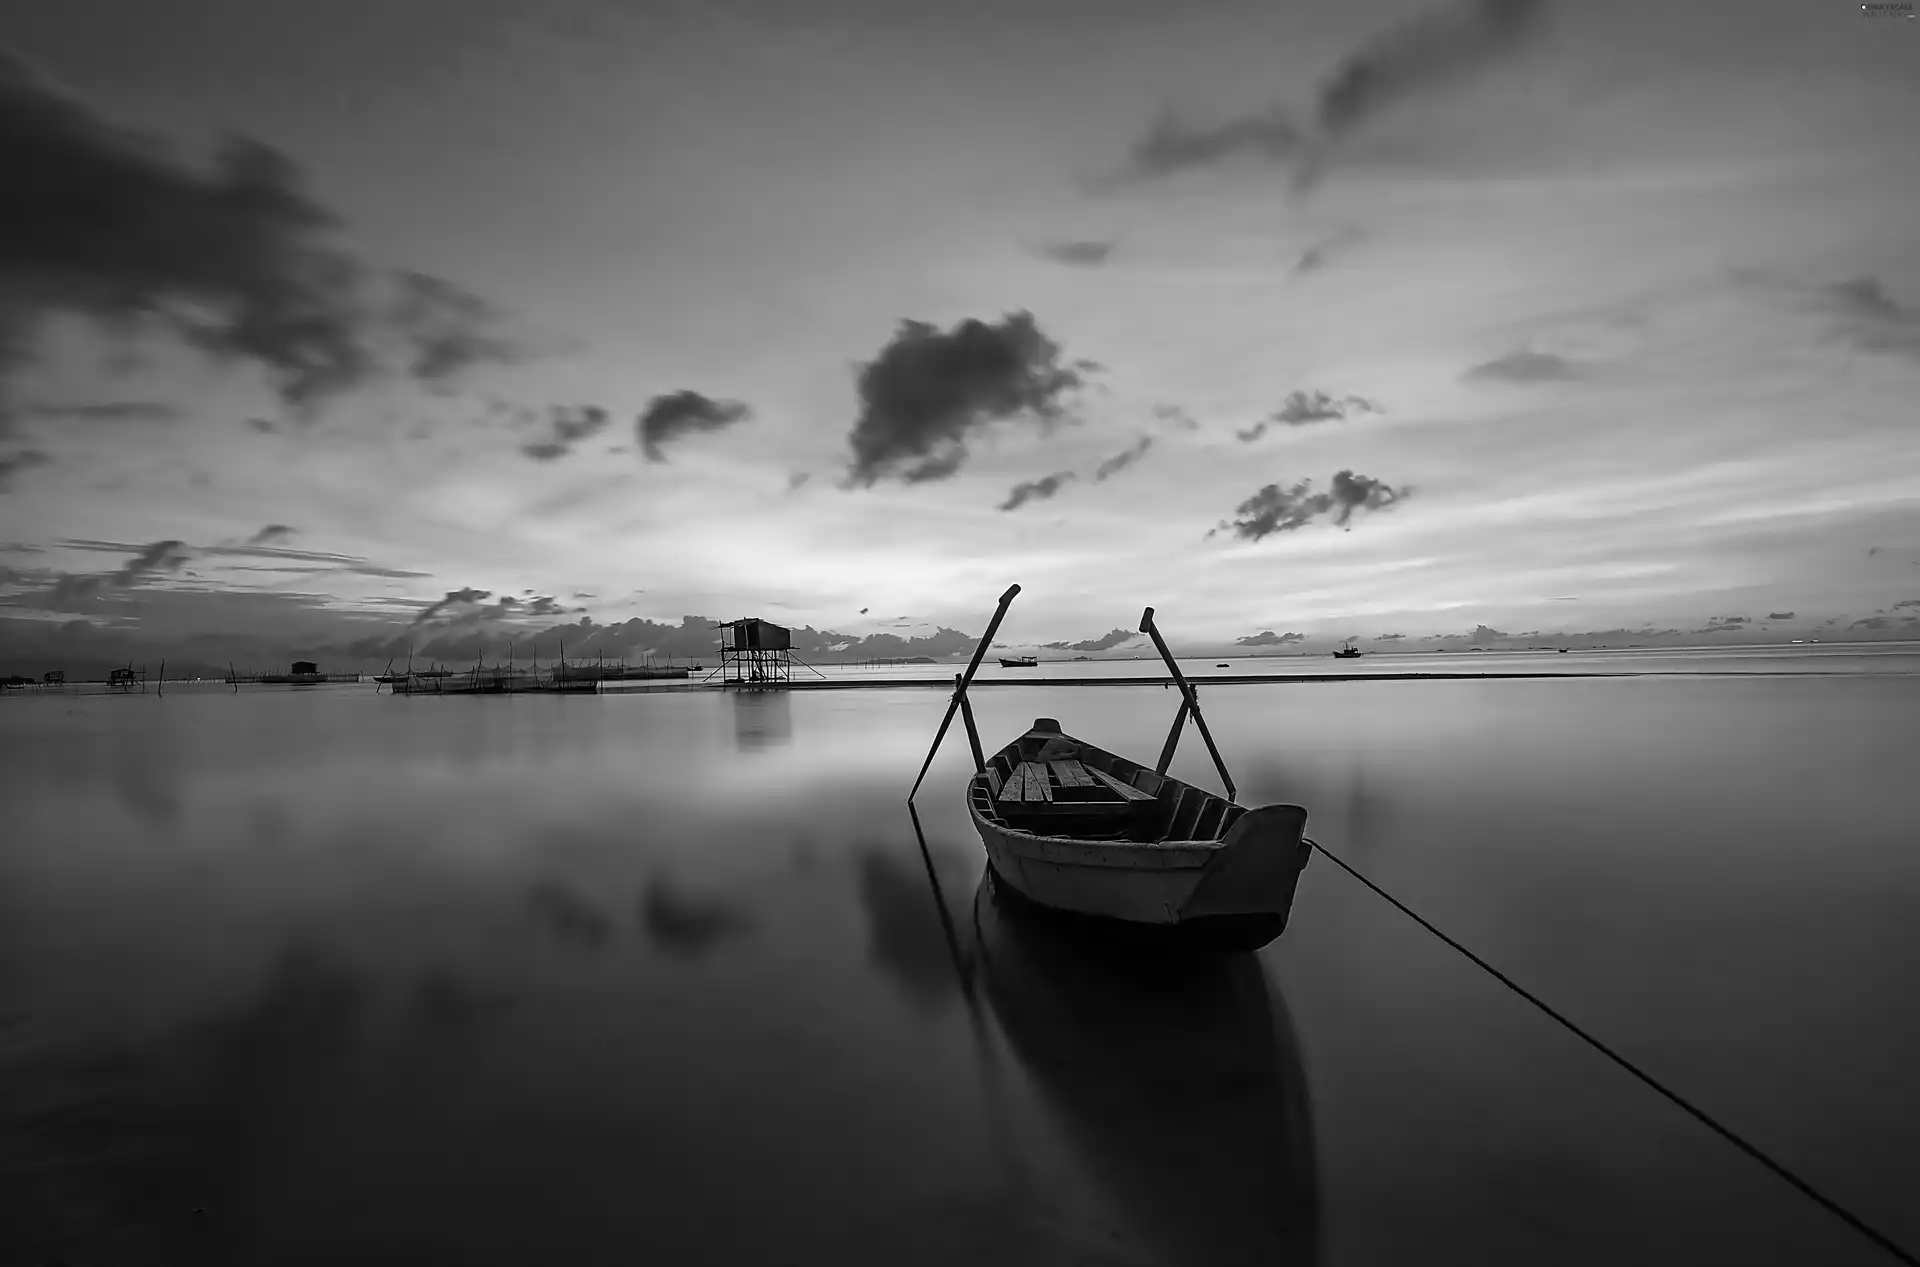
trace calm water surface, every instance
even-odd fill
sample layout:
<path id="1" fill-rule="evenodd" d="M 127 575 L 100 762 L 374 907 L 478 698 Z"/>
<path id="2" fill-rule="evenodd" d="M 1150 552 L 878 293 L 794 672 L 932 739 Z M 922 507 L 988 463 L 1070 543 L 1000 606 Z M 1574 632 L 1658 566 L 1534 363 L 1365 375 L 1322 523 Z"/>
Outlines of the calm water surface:
<path id="1" fill-rule="evenodd" d="M 1882 1262 L 1873 1247 L 1494 983 L 1322 859 L 1307 868 L 1289 932 L 1256 958 L 1200 970 L 1114 957 L 996 898 L 962 806 L 965 739 L 952 737 L 920 797 L 931 875 L 903 800 L 946 702 L 933 690 L 392 699 L 366 688 L 174 689 L 163 697 L 26 696 L 0 701 L 7 802 L 0 851 L 0 1262 L 293 1264 L 850 1263 Z M 1920 859 L 1914 767 L 1920 674 L 1878 668 L 1814 676 L 1213 686 L 1203 702 L 1245 801 L 1306 804 L 1316 838 L 1659 1077 L 1908 1246 L 1920 1243 Z M 1176 706 L 1171 692 L 1136 686 L 982 691 L 976 706 L 989 747 L 1045 714 L 1101 745 L 1152 759 Z M 1213 786 L 1203 746 L 1190 736 L 1173 773 Z"/>

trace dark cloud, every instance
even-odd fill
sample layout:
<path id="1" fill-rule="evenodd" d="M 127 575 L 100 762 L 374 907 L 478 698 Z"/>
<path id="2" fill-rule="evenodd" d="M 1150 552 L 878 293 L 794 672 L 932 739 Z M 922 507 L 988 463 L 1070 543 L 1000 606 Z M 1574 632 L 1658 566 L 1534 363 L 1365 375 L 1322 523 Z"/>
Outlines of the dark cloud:
<path id="1" fill-rule="evenodd" d="M 46 453 L 33 449 L 24 449 L 0 455 L 0 493 L 10 491 L 16 478 L 30 470 L 51 464 Z"/>
<path id="2" fill-rule="evenodd" d="M 1296 427 L 1322 422 L 1343 420 L 1355 414 L 1383 412 L 1378 404 L 1356 394 L 1337 399 L 1322 391 L 1306 392 L 1296 390 L 1288 395 L 1281 407 L 1268 417 L 1249 428 L 1235 431 L 1239 440 L 1249 442 L 1259 439 L 1272 424 Z"/>
<path id="3" fill-rule="evenodd" d="M 268 370 L 287 402 L 307 406 L 363 383 L 382 369 L 382 348 L 399 338 L 415 349 L 408 373 L 437 379 L 489 351 L 466 330 L 470 316 L 440 288 L 400 278 L 400 301 L 389 315 L 368 300 L 369 270 L 329 240 L 338 220 L 307 194 L 289 157 L 251 138 L 231 137 L 206 171 L 182 161 L 150 137 L 119 127 L 0 55 L 0 162 L 10 193 L 0 210 L 0 347 L 12 347 L 17 362 L 45 319 L 61 312 L 94 318 L 115 329 L 154 319 L 209 354 L 252 361 Z"/>
<path id="4" fill-rule="evenodd" d="M 1097 467 L 1093 477 L 1096 482 L 1102 482 L 1137 462 L 1151 447 L 1153 442 L 1152 436 L 1142 436 L 1129 448 L 1101 462 Z"/>
<path id="5" fill-rule="evenodd" d="M 520 447 L 524 454 L 536 460 L 549 461 L 565 455 L 575 443 L 600 433 L 610 424 L 611 416 L 607 410 L 598 406 L 554 406 L 549 409 L 547 418 L 548 434 L 545 438 L 524 443 Z"/>
<path id="6" fill-rule="evenodd" d="M 1050 498 L 1056 494 L 1065 482 L 1075 477 L 1072 471 L 1061 471 L 1040 478 L 1015 485 L 1004 502 L 997 507 L 1001 512 L 1012 511 L 1032 500 L 1042 500 Z"/>
<path id="7" fill-rule="evenodd" d="M 1285 634 L 1278 634 L 1269 628 L 1256 634 L 1236 639 L 1235 646 L 1280 646 L 1304 641 L 1306 635 L 1295 632 L 1289 632 Z"/>
<path id="8" fill-rule="evenodd" d="M 1076 240 L 1072 241 L 1055 241 L 1043 243 L 1034 248 L 1034 253 L 1042 258 L 1065 265 L 1081 267 L 1094 267 L 1106 263 L 1116 247 L 1113 242 Z"/>
<path id="9" fill-rule="evenodd" d="M 789 476 L 787 484 L 789 491 L 797 490 L 806 484 L 811 479 L 811 472 L 795 472 Z"/>
<path id="10" fill-rule="evenodd" d="M 454 283 L 424 273 L 402 270 L 393 275 L 398 294 L 393 306 L 393 323 L 411 351 L 409 370 L 419 381 L 441 386 L 477 364 L 510 364 L 521 357 L 516 344 L 492 331 L 503 315 L 486 301 Z"/>
<path id="11" fill-rule="evenodd" d="M 1337 526 L 1346 527 L 1355 511 L 1373 511 L 1386 509 L 1412 495 L 1411 486 L 1397 489 L 1369 476 L 1359 475 L 1348 469 L 1336 473 L 1327 492 L 1311 493 L 1311 480 L 1303 480 L 1285 491 L 1276 484 L 1267 485 L 1236 508 L 1236 518 L 1209 531 L 1208 536 L 1226 528 L 1242 539 L 1257 541 L 1273 533 L 1297 529 L 1323 516 Z"/>
<path id="12" fill-rule="evenodd" d="M 1749 617 L 1741 616 L 1712 616 L 1704 627 L 1689 632 L 1698 633 L 1714 633 L 1744 630 L 1750 623 Z"/>
<path id="13" fill-rule="evenodd" d="M 1189 125 L 1171 111 L 1163 111 L 1148 132 L 1133 145 L 1123 176 L 1135 179 L 1161 178 L 1233 160 L 1255 159 L 1273 163 L 1288 161 L 1303 153 L 1308 139 L 1296 125 L 1276 108 L 1261 114 L 1232 119 L 1209 127 Z"/>
<path id="14" fill-rule="evenodd" d="M 1407 636 L 1403 633 L 1390 633 L 1377 636 L 1372 640 L 1378 642 L 1404 640 Z"/>
<path id="15" fill-rule="evenodd" d="M 279 429 L 277 424 L 273 421 L 257 417 L 247 418 L 247 424 L 251 429 L 264 434 L 276 434 Z"/>
<path id="16" fill-rule="evenodd" d="M 141 421 L 152 422 L 166 422 L 178 420 L 182 413 L 176 406 L 162 402 L 142 401 L 111 401 L 103 402 L 62 404 L 34 403 L 23 406 L 20 411 L 22 417 L 87 422 Z"/>
<path id="17" fill-rule="evenodd" d="M 1793 610 L 1783 612 L 1769 612 L 1766 619 L 1773 620 L 1785 620 L 1794 619 L 1796 614 Z"/>
<path id="18" fill-rule="evenodd" d="M 1206 127 L 1193 127 L 1166 111 L 1133 147 L 1122 178 L 1150 179 L 1249 158 L 1276 164 L 1296 162 L 1295 188 L 1308 189 L 1326 169 L 1332 147 L 1391 108 L 1467 78 L 1523 46 L 1547 8 L 1545 0 L 1468 0 L 1452 7 L 1422 15 L 1373 37 L 1339 63 L 1324 84 L 1317 99 L 1318 135 L 1311 135 L 1275 108 Z"/>
<path id="19" fill-rule="evenodd" d="M 966 462 L 968 438 L 991 422 L 1026 416 L 1046 426 L 1062 417 L 1064 394 L 1085 384 L 1079 372 L 1059 365 L 1060 348 L 1037 327 L 1031 313 L 1016 311 L 994 324 L 968 318 L 945 333 L 925 322 L 905 320 L 874 360 L 861 367 L 857 384 L 862 410 L 848 437 L 853 456 L 848 472 L 848 486 L 870 486 L 889 475 L 908 483 L 947 478 Z"/>
<path id="20" fill-rule="evenodd" d="M 415 626 L 424 624 L 446 611 L 469 608 L 493 596 L 491 591 L 479 590 L 469 587 L 464 587 L 458 591 L 447 591 L 441 599 L 431 603 L 417 614 L 413 622 Z"/>
<path id="21" fill-rule="evenodd" d="M 1867 557 L 1874 557 L 1881 553 L 1881 547 L 1876 545 L 1871 547 L 1866 551 Z"/>
<path id="22" fill-rule="evenodd" d="M 1475 366 L 1465 372 L 1464 377 L 1471 381 L 1494 381 L 1512 383 L 1526 383 L 1573 380 L 1579 377 L 1573 365 L 1563 358 L 1556 355 L 1528 350 L 1518 350 L 1495 359 Z"/>
<path id="23" fill-rule="evenodd" d="M 119 569 L 113 572 L 92 574 L 68 574 L 59 577 L 45 596 L 49 610 L 68 610 L 75 603 L 91 599 L 109 591 L 130 589 L 156 576 L 178 571 L 193 555 L 179 540 L 161 540 L 138 548 L 135 554 Z"/>
<path id="24" fill-rule="evenodd" d="M 1100 651 L 1112 648 L 1137 636 L 1137 631 L 1116 628 L 1097 638 L 1078 642 L 1057 642 L 1042 644 L 1048 649 L 1087 652 Z"/>
<path id="25" fill-rule="evenodd" d="M 1418 16 L 1369 40 L 1340 64 L 1319 92 L 1318 115 L 1323 134 L 1333 138 L 1344 136 L 1398 104 L 1477 71 L 1519 47 L 1537 28 L 1548 6 L 1544 0 L 1469 0 L 1462 4 Z"/>
<path id="26" fill-rule="evenodd" d="M 1498 630 L 1485 624 L 1479 624 L 1467 639 L 1470 645 L 1490 645 L 1496 642 L 1508 639 L 1513 636 L 1506 632 Z"/>
<path id="27" fill-rule="evenodd" d="M 1877 615 L 1854 620 L 1848 627 L 1852 629 L 1858 629 L 1879 630 L 1891 627 L 1894 622 L 1885 616 Z"/>
<path id="28" fill-rule="evenodd" d="M 1164 404 L 1154 406 L 1154 415 L 1156 419 L 1173 430 L 1192 433 L 1199 430 L 1200 425 L 1182 406 Z"/>
<path id="29" fill-rule="evenodd" d="M 743 402 L 712 399 L 696 391 L 683 390 L 653 398 L 636 423 L 637 436 L 647 461 L 663 463 L 666 459 L 662 447 L 667 441 L 686 434 L 720 429 L 750 419 L 753 411 Z"/>
<path id="30" fill-rule="evenodd" d="M 1833 284 L 1822 296 L 1839 317 L 1838 333 L 1848 342 L 1863 351 L 1896 354 L 1920 358 L 1920 307 L 1898 303 L 1878 280 L 1864 276 Z"/>
<path id="31" fill-rule="evenodd" d="M 286 524 L 267 524 L 249 539 L 249 545 L 265 545 L 291 538 L 296 530 Z"/>

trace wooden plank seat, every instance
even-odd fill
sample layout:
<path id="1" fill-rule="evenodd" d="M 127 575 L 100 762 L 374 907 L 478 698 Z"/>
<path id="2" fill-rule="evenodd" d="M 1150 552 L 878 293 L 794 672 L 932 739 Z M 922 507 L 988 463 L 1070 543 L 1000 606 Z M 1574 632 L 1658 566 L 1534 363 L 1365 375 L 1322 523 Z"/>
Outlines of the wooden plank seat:
<path id="1" fill-rule="evenodd" d="M 1153 795 L 1132 786 L 1104 772 L 1097 769 L 1083 767 L 1086 773 L 1121 795 L 1126 801 L 1150 801 L 1155 799 Z"/>

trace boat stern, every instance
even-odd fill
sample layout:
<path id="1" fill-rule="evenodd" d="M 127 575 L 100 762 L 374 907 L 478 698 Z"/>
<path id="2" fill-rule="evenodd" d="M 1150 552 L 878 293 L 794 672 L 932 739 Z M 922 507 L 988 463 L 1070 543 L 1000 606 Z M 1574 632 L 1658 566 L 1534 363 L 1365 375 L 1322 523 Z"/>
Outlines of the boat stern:
<path id="1" fill-rule="evenodd" d="M 1299 805 L 1272 805 L 1249 810 L 1233 824 L 1190 897 L 1180 908 L 1180 921 L 1216 916 L 1275 915 L 1283 922 L 1290 910 L 1300 875 L 1312 851 L 1303 834 L 1309 813 Z"/>

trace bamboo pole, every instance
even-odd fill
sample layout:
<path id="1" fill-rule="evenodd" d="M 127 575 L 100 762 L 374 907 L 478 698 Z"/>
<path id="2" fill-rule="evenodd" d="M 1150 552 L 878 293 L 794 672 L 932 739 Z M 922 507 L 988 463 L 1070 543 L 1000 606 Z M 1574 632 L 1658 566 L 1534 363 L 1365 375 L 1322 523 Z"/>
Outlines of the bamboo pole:
<path id="1" fill-rule="evenodd" d="M 1190 712 L 1201 733 L 1226 789 L 1229 801 L 1238 800 L 1235 787 L 1202 715 L 1194 689 L 1181 672 L 1153 621 L 1153 608 L 1149 607 L 1143 611 L 1140 630 L 1149 634 L 1183 696 L 1185 709 Z M 1170 761 L 1179 733 L 1180 718 L 1177 717 L 1174 731 L 1162 756 L 1161 774 Z"/>
<path id="2" fill-rule="evenodd" d="M 911 803 L 951 725 L 954 715 L 965 701 L 966 690 L 1002 621 L 1011 602 L 1021 589 L 1020 585 L 1012 584 L 1000 598 L 998 606 L 965 671 L 958 679 L 954 695 L 921 770 L 908 797 Z M 980 756 L 976 739 L 975 756 Z M 984 762 L 980 761 L 977 766 L 983 766 Z"/>

